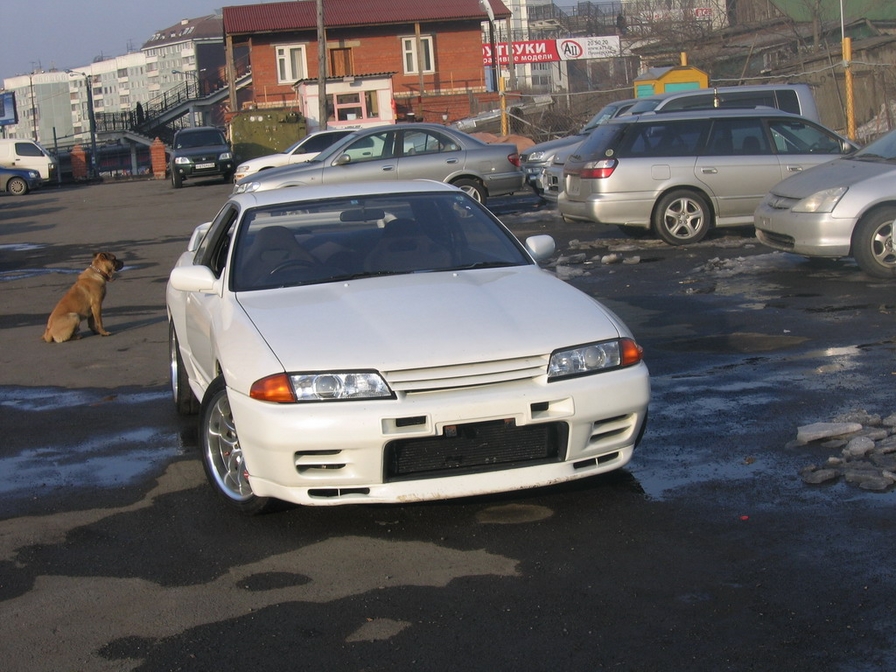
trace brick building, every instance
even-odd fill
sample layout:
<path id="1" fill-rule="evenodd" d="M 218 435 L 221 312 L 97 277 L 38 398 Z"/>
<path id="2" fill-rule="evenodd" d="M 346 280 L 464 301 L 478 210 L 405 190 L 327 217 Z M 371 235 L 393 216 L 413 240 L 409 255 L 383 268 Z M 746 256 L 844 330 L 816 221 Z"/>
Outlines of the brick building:
<path id="1" fill-rule="evenodd" d="M 324 11 L 328 126 L 361 125 L 407 119 L 420 119 L 443 122 L 466 117 L 493 106 L 497 95 L 486 90 L 486 72 L 483 62 L 483 23 L 490 19 L 478 0 L 385 0 L 326 0 Z M 232 63 L 234 51 L 248 49 L 252 73 L 252 90 L 247 99 L 238 101 L 233 93 L 230 109 L 267 109 L 290 108 L 302 111 L 311 129 L 319 127 L 317 94 L 319 74 L 318 3 L 310 0 L 224 7 L 224 28 L 228 61 Z M 510 18 L 510 11 L 498 0 L 490 0 L 496 22 Z"/>

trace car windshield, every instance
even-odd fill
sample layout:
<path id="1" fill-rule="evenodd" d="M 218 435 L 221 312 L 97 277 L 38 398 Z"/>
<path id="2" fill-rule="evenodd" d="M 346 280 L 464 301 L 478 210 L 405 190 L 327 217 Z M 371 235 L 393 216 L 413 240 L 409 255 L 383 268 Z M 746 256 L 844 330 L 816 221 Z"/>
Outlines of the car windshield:
<path id="1" fill-rule="evenodd" d="M 207 131 L 199 131 L 179 134 L 177 138 L 176 149 L 226 145 L 226 141 L 221 131 L 209 130 Z"/>
<path id="2" fill-rule="evenodd" d="M 851 158 L 861 160 L 878 160 L 891 161 L 896 160 L 896 131 L 887 134 L 855 153 Z"/>
<path id="3" fill-rule="evenodd" d="M 345 198 L 287 203 L 250 209 L 244 213 L 235 238 L 232 260 L 231 287 L 232 291 L 247 291 L 333 282 L 375 276 L 493 267 L 526 265 L 533 263 L 516 238 L 483 207 L 464 193 L 439 192 L 373 195 L 362 198 Z"/>
<path id="4" fill-rule="evenodd" d="M 628 115 L 635 115 L 646 112 L 652 111 L 660 104 L 661 100 L 653 99 L 645 99 L 638 102 L 628 109 L 626 113 Z"/>
<path id="5" fill-rule="evenodd" d="M 604 107 L 595 115 L 580 129 L 579 134 L 588 134 L 598 126 L 604 123 L 615 116 L 619 112 L 620 108 L 628 109 L 631 104 L 623 103 L 608 104 Z"/>

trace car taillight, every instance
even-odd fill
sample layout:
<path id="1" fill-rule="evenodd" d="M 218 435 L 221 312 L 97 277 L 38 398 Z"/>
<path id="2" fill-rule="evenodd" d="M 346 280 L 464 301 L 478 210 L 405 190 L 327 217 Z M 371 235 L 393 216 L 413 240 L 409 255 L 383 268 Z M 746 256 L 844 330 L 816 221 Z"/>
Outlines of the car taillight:
<path id="1" fill-rule="evenodd" d="M 609 177 L 614 171 L 619 162 L 615 159 L 605 159 L 607 160 L 594 161 L 586 163 L 582 168 L 579 174 L 582 179 L 603 179 Z"/>
<path id="2" fill-rule="evenodd" d="M 518 153 L 510 153 L 507 158 L 510 163 L 517 167 L 520 167 L 520 157 Z"/>

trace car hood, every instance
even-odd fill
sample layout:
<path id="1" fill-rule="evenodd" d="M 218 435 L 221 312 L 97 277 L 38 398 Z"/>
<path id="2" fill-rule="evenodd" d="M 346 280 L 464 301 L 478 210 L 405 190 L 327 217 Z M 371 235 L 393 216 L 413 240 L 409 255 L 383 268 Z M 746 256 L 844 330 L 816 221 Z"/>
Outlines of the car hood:
<path id="1" fill-rule="evenodd" d="M 535 266 L 399 275 L 269 291 L 240 293 L 240 304 L 287 371 L 368 369 L 389 370 L 434 366 L 546 354 L 557 348 L 619 337 L 626 329 L 608 310 L 599 308 L 595 300 Z"/>
<path id="2" fill-rule="evenodd" d="M 802 199 L 824 189 L 839 187 L 849 187 L 859 182 L 877 177 L 883 174 L 896 171 L 896 166 L 884 162 L 856 160 L 849 158 L 840 158 L 811 168 L 787 178 L 772 188 L 772 193 L 789 198 Z"/>
<path id="3" fill-rule="evenodd" d="M 527 157 L 532 155 L 533 153 L 542 151 L 549 152 L 566 147 L 576 146 L 583 141 L 587 134 L 575 134 L 553 140 L 537 144 L 522 151 Z"/>
<path id="4" fill-rule="evenodd" d="M 308 162 L 280 166 L 266 170 L 261 173 L 247 176 L 238 181 L 237 184 L 257 182 L 265 188 L 277 188 L 285 186 L 295 186 L 309 184 L 317 184 L 321 183 L 324 165 L 322 161 L 313 160 Z"/>

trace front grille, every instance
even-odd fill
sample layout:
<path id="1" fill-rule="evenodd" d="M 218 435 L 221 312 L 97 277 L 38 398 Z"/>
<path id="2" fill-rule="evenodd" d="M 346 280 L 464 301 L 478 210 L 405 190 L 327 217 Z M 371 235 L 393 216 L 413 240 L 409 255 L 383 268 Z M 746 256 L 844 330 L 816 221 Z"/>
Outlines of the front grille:
<path id="1" fill-rule="evenodd" d="M 411 478 L 443 476 L 503 469 L 515 466 L 527 466 L 537 463 L 562 461 L 567 439 L 568 426 L 564 423 L 545 423 L 518 427 L 511 421 L 494 421 L 447 427 L 442 436 L 395 440 L 387 444 L 384 458 L 385 482 Z"/>
<path id="2" fill-rule="evenodd" d="M 400 393 L 408 393 L 505 383 L 513 381 L 533 379 L 544 376 L 547 370 L 549 355 L 526 356 L 502 360 L 492 360 L 426 368 L 383 371 L 386 381 L 393 390 Z"/>

